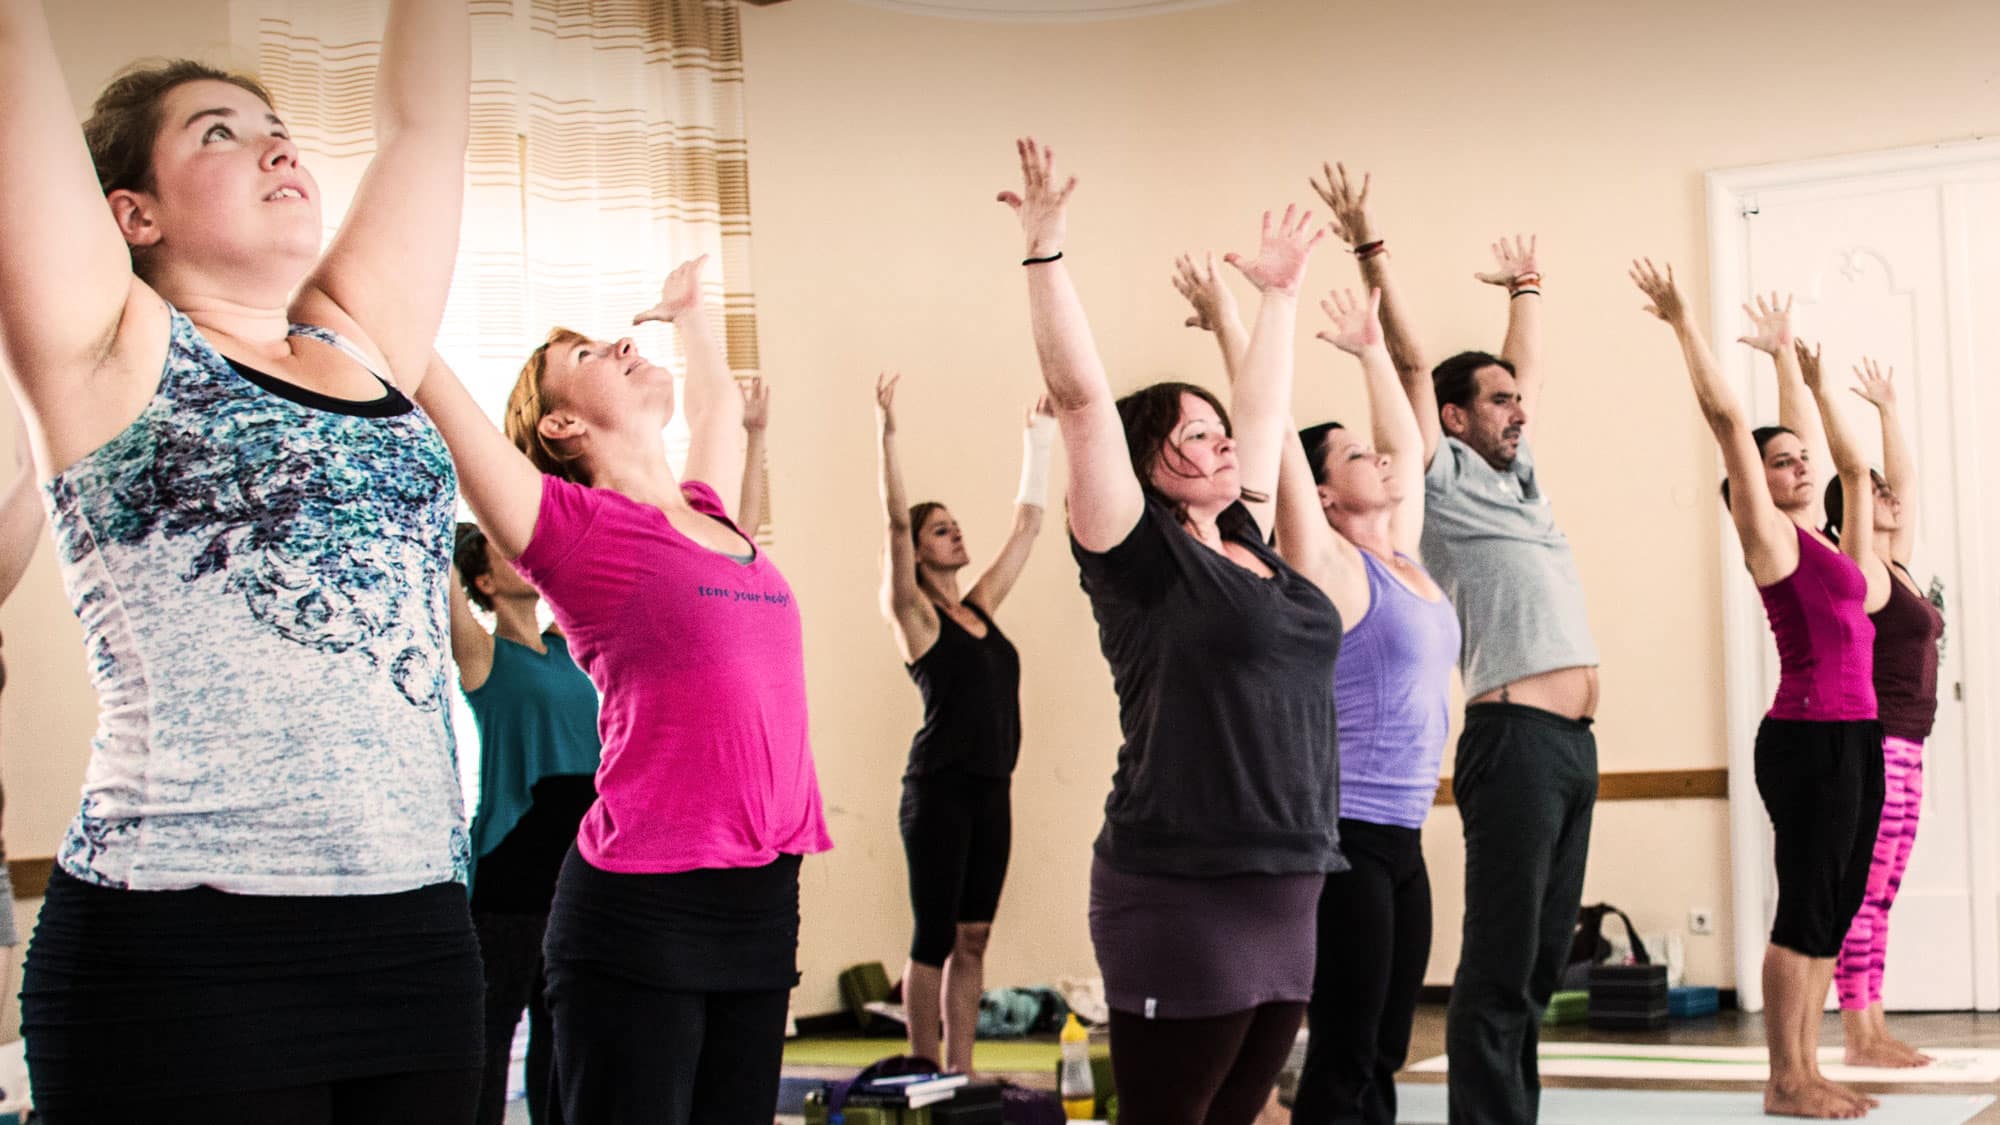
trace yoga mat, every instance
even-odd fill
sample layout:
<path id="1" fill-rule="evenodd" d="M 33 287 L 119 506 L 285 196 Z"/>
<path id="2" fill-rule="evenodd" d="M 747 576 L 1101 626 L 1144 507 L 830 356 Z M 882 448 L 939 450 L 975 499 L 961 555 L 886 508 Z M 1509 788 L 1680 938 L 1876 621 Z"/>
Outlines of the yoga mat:
<path id="1" fill-rule="evenodd" d="M 1541 1042 L 1539 1049 L 1539 1070 L 1543 1076 L 1626 1079 L 1763 1082 L 1768 1078 L 1767 1054 L 1762 1046 L 1709 1046 L 1575 1042 Z M 1937 1060 L 1921 1068 L 1866 1068 L 1845 1066 L 1840 1047 L 1820 1049 L 1820 1069 L 1832 1081 L 1847 1083 L 1931 1084 L 1979 1084 L 2000 1081 L 2000 1049 L 1946 1048 L 1928 1049 L 1918 1046 Z M 1445 1055 L 1416 1062 L 1410 1069 L 1422 1073 L 1444 1073 L 1448 1067 Z"/>
<path id="2" fill-rule="evenodd" d="M 1689 1122 L 1772 1122 L 1763 1113 L 1761 1092 L 1734 1092 L 1545 1088 L 1541 1095 L 1539 1125 L 1685 1125 Z M 1863 1119 L 1870 1125 L 1963 1125 L 1996 1101 L 1991 1095 L 1896 1094 L 1879 1096 L 1881 1104 Z M 1444 1125 L 1447 1121 L 1447 1087 L 1439 1083 L 1397 1083 L 1398 1121 L 1404 1125 Z"/>
<path id="3" fill-rule="evenodd" d="M 881 1058 L 906 1053 L 906 1042 L 900 1039 L 853 1037 L 813 1037 L 788 1040 L 785 1045 L 784 1064 L 790 1066 L 862 1067 Z M 1060 1056 L 1060 1046 L 1054 1040 L 979 1040 L 974 1045 L 974 1068 L 981 1073 L 1053 1073 Z M 1093 1044 L 1093 1054 L 1101 1054 L 1109 1050 L 1106 1046 Z"/>

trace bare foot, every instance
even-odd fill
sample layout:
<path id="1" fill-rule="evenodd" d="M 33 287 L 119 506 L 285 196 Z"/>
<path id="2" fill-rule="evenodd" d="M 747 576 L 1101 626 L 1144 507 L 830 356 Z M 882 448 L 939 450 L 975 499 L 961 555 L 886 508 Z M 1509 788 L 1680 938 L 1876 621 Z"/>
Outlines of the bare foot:
<path id="1" fill-rule="evenodd" d="M 1910 1048 L 1893 1040 L 1882 1039 L 1847 1042 L 1843 1050 L 1843 1061 L 1847 1066 L 1878 1068 L 1904 1068 L 1925 1065 L 1928 1060 Z"/>
<path id="2" fill-rule="evenodd" d="M 1903 1054 L 1908 1061 L 1901 1065 L 1909 1067 L 1918 1067 L 1928 1065 L 1936 1061 L 1935 1057 L 1928 1055 L 1906 1043 L 1889 1037 L 1886 1041 L 1888 1046 Z"/>
<path id="3" fill-rule="evenodd" d="M 1822 1119 L 1850 1119 L 1862 1117 L 1867 1111 L 1865 1107 L 1837 1095 L 1828 1085 L 1808 1080 L 1781 1086 L 1778 1082 L 1768 1082 L 1765 1087 L 1764 1108 L 1766 1116 L 1783 1116 Z"/>
<path id="4" fill-rule="evenodd" d="M 1879 1099 L 1844 1085 L 1830 1081 L 1822 1075 L 1815 1075 L 1815 1080 L 1819 1086 L 1828 1091 L 1836 1097 L 1843 1099 L 1858 1107 L 1864 1113 L 1869 1109 L 1879 1107 Z"/>

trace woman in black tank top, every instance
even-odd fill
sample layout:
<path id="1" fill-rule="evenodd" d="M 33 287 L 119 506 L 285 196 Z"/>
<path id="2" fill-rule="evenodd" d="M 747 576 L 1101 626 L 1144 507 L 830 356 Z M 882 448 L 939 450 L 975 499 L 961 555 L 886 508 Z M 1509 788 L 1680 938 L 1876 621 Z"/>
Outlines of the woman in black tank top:
<path id="1" fill-rule="evenodd" d="M 1000 553 L 961 597 L 958 573 L 970 563 L 958 524 L 940 502 L 908 505 L 895 449 L 894 396 L 899 376 L 885 374 L 877 381 L 876 396 L 885 533 L 881 604 L 909 673 L 924 699 L 924 722 L 912 742 L 904 778 L 900 820 L 909 868 L 915 934 L 903 977 L 911 1053 L 970 1072 L 986 948 L 1006 869 L 1011 837 L 1009 785 L 1020 741 L 1018 654 L 990 616 L 1020 576 L 1042 523 L 1055 424 L 1046 400 L 1029 413 L 1024 435 L 1024 462 L 1013 530 Z"/>
<path id="2" fill-rule="evenodd" d="M 1857 393 L 1879 410 L 1885 472 L 1872 474 L 1874 547 L 1861 562 L 1870 575 L 1870 590 L 1883 589 L 1864 604 L 1875 627 L 1873 680 L 1883 734 L 1884 801 L 1863 899 L 1836 958 L 1835 979 L 1844 1025 L 1844 1062 L 1856 1066 L 1909 1067 L 1927 1065 L 1932 1059 L 1889 1033 L 1881 1000 L 1889 916 L 1914 843 L 1923 788 L 1923 744 L 1931 731 L 1937 707 L 1937 673 L 1944 620 L 1940 609 L 1927 600 L 1907 566 L 1915 544 L 1918 475 L 1899 421 L 1893 373 L 1868 360 L 1855 369 Z M 1836 538 L 1846 499 L 1838 479 L 1826 488 L 1827 532 Z"/>

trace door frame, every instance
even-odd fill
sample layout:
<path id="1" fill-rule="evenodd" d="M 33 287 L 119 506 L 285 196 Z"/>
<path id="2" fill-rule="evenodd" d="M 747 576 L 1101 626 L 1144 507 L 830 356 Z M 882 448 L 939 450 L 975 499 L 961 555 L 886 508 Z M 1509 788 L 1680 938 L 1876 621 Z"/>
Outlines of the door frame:
<path id="1" fill-rule="evenodd" d="M 2000 453 L 1983 453 L 1975 422 L 2000 405 L 2000 395 L 1988 388 L 1982 410 L 1979 361 L 1992 370 L 2000 357 L 1978 357 L 1968 331 L 1947 341 L 1952 371 L 1954 462 L 1948 468 L 1961 504 L 1955 532 L 1958 588 L 1953 603 L 1952 642 L 1962 653 L 1969 807 L 1975 811 L 2000 804 L 2000 762 L 1984 750 L 2000 744 L 2000 645 L 1992 638 L 2000 624 L 2000 583 L 1989 576 L 2000 563 L 2000 530 L 1965 516 L 1963 504 L 2000 470 Z M 1726 740 L 1728 750 L 1732 892 L 1737 992 L 1743 1010 L 1762 1010 L 1761 966 L 1767 942 L 1767 892 L 1772 878 L 1768 820 L 1755 788 L 1751 757 L 1755 731 L 1767 706 L 1762 611 L 1751 584 L 1742 580 L 1743 560 L 1733 526 L 1719 506 Z M 1939 184 L 1946 216 L 1964 205 L 1949 185 L 1955 172 L 2000 165 L 2000 140 L 1973 140 L 1718 170 L 1706 174 L 1711 327 L 1734 323 L 1749 288 L 1748 225 L 1759 190 L 1813 186 L 1894 176 Z M 1980 1010 L 2000 1010 L 2000 817 L 1968 816 L 1975 1006 Z M 1970 248 L 1960 238 L 1944 247 L 1947 325 L 1967 325 L 1977 315 L 1969 288 Z M 1750 358 L 1731 349 L 1719 357 L 1725 375 L 1746 405 L 1757 402 Z"/>

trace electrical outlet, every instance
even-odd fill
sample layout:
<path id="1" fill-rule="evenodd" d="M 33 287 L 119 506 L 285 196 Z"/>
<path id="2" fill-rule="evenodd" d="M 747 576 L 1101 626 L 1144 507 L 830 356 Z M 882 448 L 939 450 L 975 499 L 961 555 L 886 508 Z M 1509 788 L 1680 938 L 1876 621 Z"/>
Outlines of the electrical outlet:
<path id="1" fill-rule="evenodd" d="M 1713 934 L 1713 920 L 1712 911 L 1705 908 L 1694 908 L 1689 911 L 1688 919 L 1690 933 L 1699 936 L 1708 936 Z"/>

